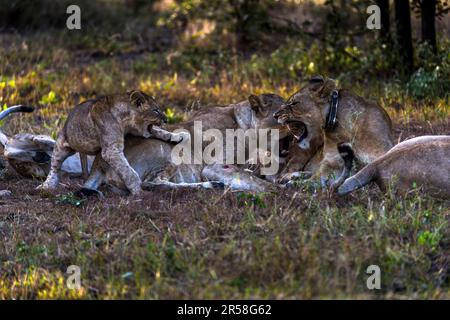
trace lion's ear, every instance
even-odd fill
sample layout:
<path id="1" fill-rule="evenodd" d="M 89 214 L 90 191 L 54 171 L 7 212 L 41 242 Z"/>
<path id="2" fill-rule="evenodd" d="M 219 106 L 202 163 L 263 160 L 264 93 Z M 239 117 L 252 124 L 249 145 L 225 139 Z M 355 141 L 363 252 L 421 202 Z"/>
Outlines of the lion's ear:
<path id="1" fill-rule="evenodd" d="M 261 112 L 264 106 L 262 101 L 261 100 L 259 96 L 255 95 L 250 95 L 248 98 L 248 100 L 252 109 L 256 112 Z"/>
<path id="2" fill-rule="evenodd" d="M 299 90 L 299 92 L 303 92 L 308 91 L 315 92 L 319 90 L 323 85 L 325 81 L 323 76 L 319 75 L 315 75 L 308 80 L 306 84 L 303 88 Z"/>
<path id="3" fill-rule="evenodd" d="M 312 76 L 309 80 L 309 83 L 312 84 L 319 83 L 321 84 L 325 82 L 324 77 L 320 75 L 314 75 L 316 76 Z"/>
<path id="4" fill-rule="evenodd" d="M 134 90 L 130 92 L 129 91 L 129 95 L 131 104 L 136 105 L 134 106 L 140 107 L 146 102 L 147 98 L 145 94 L 142 91 Z"/>
<path id="5" fill-rule="evenodd" d="M 254 112 L 251 107 L 243 105 L 239 106 L 234 107 L 234 113 L 235 119 L 240 129 L 241 128 L 245 130 L 246 130 L 252 127 L 253 113 Z"/>
<path id="6" fill-rule="evenodd" d="M 337 86 L 335 81 L 333 79 L 329 79 L 329 78 L 325 80 L 324 81 L 319 87 L 314 90 L 319 97 L 328 99 L 331 94 L 332 91 L 336 89 Z"/>

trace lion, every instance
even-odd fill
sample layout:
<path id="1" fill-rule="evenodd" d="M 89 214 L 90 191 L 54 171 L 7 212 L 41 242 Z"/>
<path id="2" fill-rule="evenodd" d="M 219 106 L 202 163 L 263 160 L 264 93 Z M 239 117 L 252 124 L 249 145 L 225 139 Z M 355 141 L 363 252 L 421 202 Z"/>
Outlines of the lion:
<path id="1" fill-rule="evenodd" d="M 268 191 L 274 188 L 273 184 L 260 178 L 249 172 L 243 170 L 243 166 L 223 164 L 185 164 L 175 165 L 172 160 L 171 154 L 173 146 L 163 141 L 152 139 L 144 139 L 137 137 L 127 137 L 125 145 L 124 153 L 130 164 L 143 182 L 142 186 L 146 190 L 154 189 L 201 188 L 211 188 L 224 185 L 234 190 L 244 190 L 258 192 Z M 283 98 L 274 94 L 262 94 L 257 96 L 252 94 L 247 101 L 225 106 L 206 108 L 195 113 L 190 120 L 175 124 L 168 125 L 167 129 L 171 131 L 182 129 L 192 134 L 194 133 L 194 122 L 201 121 L 204 129 L 216 129 L 224 133 L 226 129 L 244 129 L 255 128 L 280 129 L 280 139 L 287 135 L 288 131 L 273 118 L 273 113 L 277 111 L 285 102 Z M 88 195 L 96 192 L 102 183 L 112 186 L 114 190 L 119 192 L 126 189 L 118 174 L 106 166 L 100 160 L 94 163 L 91 175 L 80 194 Z"/>
<path id="2" fill-rule="evenodd" d="M 50 171 L 50 162 L 55 142 L 50 136 L 42 135 L 38 135 L 27 133 L 20 133 L 10 137 L 0 130 L 0 142 L 4 149 L 4 156 L 9 164 L 17 173 L 26 178 L 37 179 L 45 179 Z M 62 165 L 62 171 L 71 176 L 79 176 L 83 173 L 80 164 L 80 156 L 77 154 L 66 159 Z M 11 113 L 22 112 L 29 113 L 34 111 L 34 107 L 21 105 L 14 105 L 0 113 L 0 120 L 2 120 Z M 92 160 L 89 156 L 88 163 L 88 169 L 92 164 Z"/>
<path id="3" fill-rule="evenodd" d="M 93 155 L 103 160 L 116 172 L 127 188 L 134 196 L 141 193 L 141 180 L 124 155 L 124 140 L 126 135 L 133 135 L 148 138 L 155 134 L 159 136 L 160 130 L 156 131 L 152 128 L 168 121 L 153 98 L 140 91 L 131 91 L 124 94 L 111 95 L 87 101 L 78 105 L 71 111 L 65 124 L 58 136 L 52 158 L 50 172 L 45 182 L 38 187 L 38 189 L 54 189 L 58 184 L 61 166 L 65 159 L 76 152 L 89 155 Z M 169 132 L 169 138 L 176 140 L 181 138 L 172 136 Z"/>
<path id="4" fill-rule="evenodd" d="M 341 184 L 350 173 L 347 154 L 351 153 L 359 165 L 367 165 L 393 147 L 392 130 L 392 123 L 386 111 L 375 103 L 370 102 L 348 90 L 344 89 L 338 90 L 334 80 L 318 76 L 312 78 L 307 86 L 290 97 L 287 102 L 274 116 L 282 124 L 289 126 L 304 127 L 298 145 L 303 150 L 309 150 L 316 147 L 323 139 L 323 149 L 319 169 L 313 174 L 313 179 L 320 179 L 322 187 L 330 186 L 334 188 Z M 338 178 L 330 180 L 333 176 Z"/>
<path id="5" fill-rule="evenodd" d="M 381 190 L 385 191 L 391 186 L 396 193 L 401 193 L 406 194 L 413 188 L 418 188 L 433 196 L 450 199 L 450 136 L 421 136 L 404 141 L 398 144 L 386 153 L 371 163 L 367 165 L 355 175 L 347 179 L 338 189 L 338 195 L 345 195 L 372 182 L 376 182 Z"/>
<path id="6" fill-rule="evenodd" d="M 322 136 L 316 137 L 310 144 L 310 148 L 306 149 L 300 149 L 299 144 L 305 131 L 302 124 L 299 128 L 297 123 L 291 123 L 288 127 L 291 133 L 288 145 L 287 154 L 284 166 L 277 176 L 277 182 L 283 184 L 289 183 L 293 180 L 310 178 L 318 169 L 320 167 L 320 163 L 323 158 L 323 140 Z"/>

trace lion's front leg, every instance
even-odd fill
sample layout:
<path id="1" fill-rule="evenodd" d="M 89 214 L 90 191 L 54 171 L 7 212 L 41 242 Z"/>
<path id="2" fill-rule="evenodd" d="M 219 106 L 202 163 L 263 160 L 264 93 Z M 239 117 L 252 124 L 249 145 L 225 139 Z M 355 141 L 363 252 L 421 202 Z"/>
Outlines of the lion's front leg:
<path id="1" fill-rule="evenodd" d="M 336 148 L 332 148 L 328 149 L 326 153 L 324 153 L 324 157 L 317 172 L 314 174 L 313 179 L 319 179 L 322 187 L 326 189 L 330 186 L 335 186 L 335 183 L 340 175 L 344 167 L 344 161 L 342 157 Z"/>
<path id="2" fill-rule="evenodd" d="M 59 177 L 61 169 L 63 163 L 67 158 L 75 153 L 73 149 L 68 146 L 64 133 L 60 133 L 60 134 L 56 142 L 55 147 L 53 151 L 51 162 L 51 166 L 50 171 L 44 183 L 43 183 L 36 188 L 39 190 L 46 190 L 55 189 L 59 182 Z"/>
<path id="3" fill-rule="evenodd" d="M 129 191 L 134 195 L 138 195 L 142 192 L 141 185 L 141 180 L 139 176 L 135 170 L 131 167 L 126 158 L 123 152 L 124 147 L 123 139 L 114 143 L 108 143 L 103 145 L 101 154 L 104 161 L 110 165 L 113 170 L 117 173 L 124 183 Z"/>
<path id="4" fill-rule="evenodd" d="M 103 182 L 105 178 L 104 168 L 102 166 L 104 165 L 104 161 L 99 153 L 95 158 L 91 168 L 91 171 L 83 186 L 84 190 L 85 189 L 97 190 Z"/>
<path id="5" fill-rule="evenodd" d="M 153 126 L 151 130 L 152 137 L 154 137 L 164 141 L 169 142 L 179 143 L 184 140 L 188 138 L 190 136 L 189 133 L 185 132 L 180 132 L 176 133 L 170 132 L 166 130 L 156 126 Z"/>

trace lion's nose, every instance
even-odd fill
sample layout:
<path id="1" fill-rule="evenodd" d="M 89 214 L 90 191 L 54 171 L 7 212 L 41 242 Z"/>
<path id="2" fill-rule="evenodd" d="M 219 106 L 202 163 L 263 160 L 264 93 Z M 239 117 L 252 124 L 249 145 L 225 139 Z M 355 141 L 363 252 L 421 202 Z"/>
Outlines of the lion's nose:
<path id="1" fill-rule="evenodd" d="M 164 114 L 162 116 L 162 122 L 165 124 L 169 123 L 168 122 L 167 116 Z"/>

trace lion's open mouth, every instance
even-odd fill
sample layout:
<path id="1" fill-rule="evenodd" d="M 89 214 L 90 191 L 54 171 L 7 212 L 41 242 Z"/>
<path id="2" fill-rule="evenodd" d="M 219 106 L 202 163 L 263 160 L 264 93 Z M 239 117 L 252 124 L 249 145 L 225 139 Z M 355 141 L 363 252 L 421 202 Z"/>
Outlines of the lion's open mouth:
<path id="1" fill-rule="evenodd" d="M 36 154 L 31 158 L 36 162 L 41 164 L 44 163 L 49 163 L 51 159 L 51 158 L 46 152 L 38 151 L 34 153 Z"/>
<path id="2" fill-rule="evenodd" d="M 285 122 L 289 130 L 298 142 L 300 142 L 306 138 L 308 134 L 307 131 L 307 127 L 303 122 L 294 120 L 289 120 Z"/>

